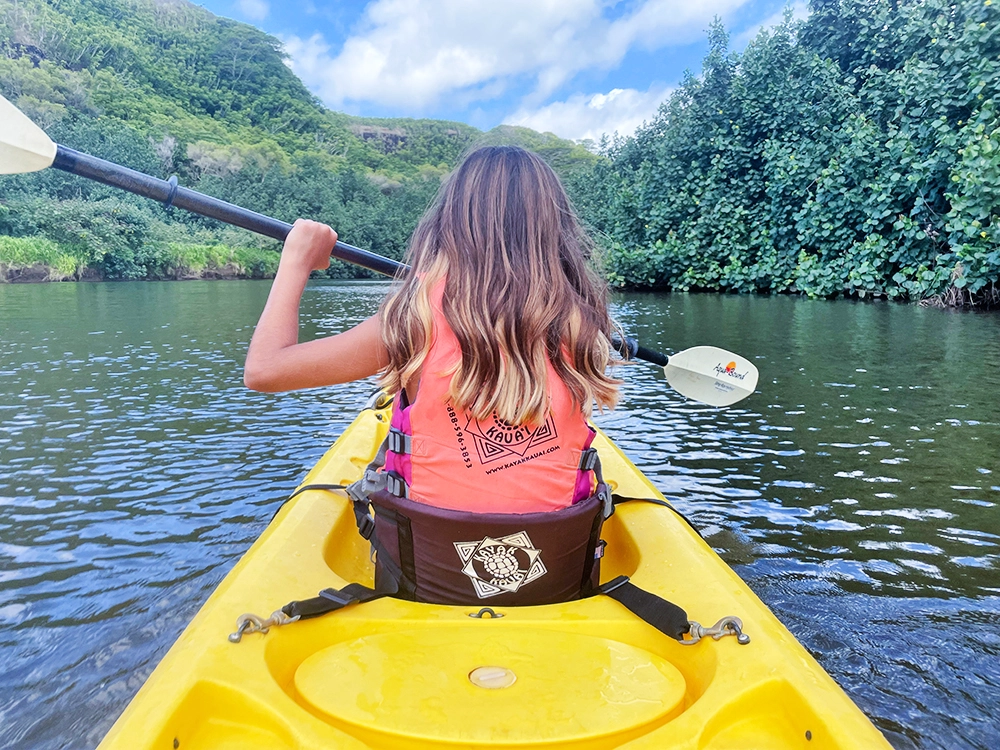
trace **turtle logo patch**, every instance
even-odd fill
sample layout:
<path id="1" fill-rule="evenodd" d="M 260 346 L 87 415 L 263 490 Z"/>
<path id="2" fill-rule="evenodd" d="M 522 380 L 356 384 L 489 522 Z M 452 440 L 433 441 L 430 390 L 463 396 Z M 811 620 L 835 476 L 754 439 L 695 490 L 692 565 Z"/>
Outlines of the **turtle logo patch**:
<path id="1" fill-rule="evenodd" d="M 522 586 L 543 576 L 547 571 L 541 559 L 541 551 L 533 546 L 525 531 L 498 538 L 487 537 L 479 541 L 453 543 L 463 566 L 461 572 L 471 579 L 478 597 L 483 599 L 503 593 L 514 593 Z"/>

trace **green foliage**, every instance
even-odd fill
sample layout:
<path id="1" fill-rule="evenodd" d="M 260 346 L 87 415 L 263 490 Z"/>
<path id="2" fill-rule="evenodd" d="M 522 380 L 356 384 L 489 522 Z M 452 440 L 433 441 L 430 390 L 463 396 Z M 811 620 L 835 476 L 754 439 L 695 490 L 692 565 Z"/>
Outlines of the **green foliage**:
<path id="1" fill-rule="evenodd" d="M 86 264 L 84 260 L 56 243 L 41 237 L 14 237 L 0 236 L 0 279 L 6 278 L 6 270 L 13 268 L 28 268 L 36 266 L 48 267 L 48 278 L 53 281 L 76 277 Z"/>
<path id="2" fill-rule="evenodd" d="M 127 202 L 109 198 L 101 201 L 26 199 L 13 205 L 0 224 L 0 231 L 17 235 L 39 234 L 63 247 L 76 257 L 83 259 L 86 265 L 99 271 L 103 277 L 128 279 L 143 278 L 157 261 L 158 248 L 151 234 L 151 220 L 148 213 Z"/>
<path id="3" fill-rule="evenodd" d="M 622 286 L 741 292 L 797 292 L 817 297 L 848 296 L 922 299 L 961 289 L 960 300 L 973 301 L 1000 278 L 1000 122 L 996 106 L 1000 81 L 1000 16 L 990 0 L 929 0 L 925 2 L 873 3 L 863 0 L 814 0 L 810 18 L 762 32 L 740 56 L 729 52 L 725 31 L 717 21 L 709 33 L 710 48 L 700 78 L 688 77 L 651 122 L 632 137 L 603 145 L 606 159 L 573 185 L 585 217 L 608 238 L 610 278 Z"/>
<path id="4" fill-rule="evenodd" d="M 565 175 L 586 170 L 597 158 L 581 146 L 522 128 L 500 128 L 485 134 L 463 123 L 428 120 L 361 118 L 326 111 L 286 66 L 279 41 L 252 27 L 216 16 L 186 0 L 0 0 L 0 92 L 23 110 L 60 143 L 162 177 L 176 173 L 184 185 L 291 222 L 300 215 L 329 222 L 349 243 L 400 259 L 410 234 L 441 182 L 465 151 L 481 142 L 509 142 L 535 148 Z M 86 256 L 88 264 L 110 279 L 164 275 L 164 263 L 186 261 L 169 255 L 169 243 L 238 247 L 258 242 L 204 219 L 164 209 L 116 190 L 48 169 L 42 173 L 0 178 L 0 232 L 21 236 L 43 236 Z M 364 276 L 368 273 L 334 263 L 330 275 Z M 260 274 L 271 266 L 254 260 Z"/>
<path id="5" fill-rule="evenodd" d="M 178 243 L 170 243 L 166 247 L 162 257 L 159 275 L 168 278 L 202 277 L 208 275 L 232 275 L 244 278 L 267 278 L 273 276 L 277 269 L 279 255 L 273 251 L 246 247 L 233 248 L 221 245 L 197 245 Z"/>
<path id="6" fill-rule="evenodd" d="M 73 244 L 61 244 L 45 237 L 15 237 L 0 235 L 0 280 L 5 280 L 9 272 L 16 269 L 41 269 L 45 277 L 31 276 L 55 281 L 80 278 L 90 270 L 98 277 L 113 278 L 149 278 L 172 279 L 199 278 L 271 278 L 277 270 L 279 254 L 271 250 L 258 247 L 233 247 L 222 245 L 202 245 L 172 242 L 160 245 L 144 245 L 145 250 L 137 254 L 133 252 L 128 259 L 132 264 L 141 264 L 137 271 L 122 267 L 123 259 L 110 253 L 101 259 L 95 259 L 89 246 L 80 242 L 77 235 L 69 237 Z"/>

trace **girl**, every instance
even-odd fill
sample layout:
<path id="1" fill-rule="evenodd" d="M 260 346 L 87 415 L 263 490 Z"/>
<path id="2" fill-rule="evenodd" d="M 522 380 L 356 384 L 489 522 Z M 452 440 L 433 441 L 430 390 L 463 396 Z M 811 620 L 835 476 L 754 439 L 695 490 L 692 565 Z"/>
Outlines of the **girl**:
<path id="1" fill-rule="evenodd" d="M 406 259 L 413 270 L 388 296 L 377 315 L 341 335 L 298 344 L 298 305 L 310 271 L 326 269 L 337 234 L 325 225 L 299 219 L 288 236 L 271 293 L 250 344 L 244 380 L 249 389 L 271 392 L 328 385 L 380 374 L 382 387 L 398 396 L 385 468 L 394 495 L 441 508 L 480 513 L 531 513 L 565 508 L 590 496 L 595 486 L 590 470 L 580 463 L 594 436 L 586 421 L 595 402 L 602 408 L 616 403 L 618 382 L 607 375 L 612 325 L 607 309 L 606 288 L 588 267 L 591 247 L 554 172 L 538 156 L 516 147 L 486 147 L 472 152 L 445 182 L 412 238 Z"/>

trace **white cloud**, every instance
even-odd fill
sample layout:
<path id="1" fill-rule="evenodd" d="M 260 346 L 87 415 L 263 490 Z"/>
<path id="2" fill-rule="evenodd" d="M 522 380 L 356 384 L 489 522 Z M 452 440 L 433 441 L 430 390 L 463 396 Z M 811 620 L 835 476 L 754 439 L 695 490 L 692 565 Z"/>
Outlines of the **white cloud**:
<path id="1" fill-rule="evenodd" d="M 533 110 L 522 109 L 504 120 L 508 124 L 525 126 L 541 132 L 551 132 L 561 137 L 575 140 L 590 139 L 598 141 L 603 134 L 631 135 L 643 122 L 651 120 L 660 105 L 670 94 L 672 88 L 654 85 L 646 91 L 616 88 L 607 93 L 573 95 L 564 101 L 554 102 Z"/>
<path id="2" fill-rule="evenodd" d="M 255 21 L 263 21 L 269 14 L 270 10 L 270 6 L 267 0 L 237 0 L 236 4 L 241 14 L 248 19 Z"/>
<path id="3" fill-rule="evenodd" d="M 601 0 L 375 0 L 367 6 L 359 26 L 336 53 L 320 32 L 305 39 L 293 35 L 284 39 L 292 68 L 329 106 L 340 107 L 346 102 L 368 102 L 393 107 L 427 109 L 446 97 L 458 97 L 467 102 L 495 94 L 515 81 L 528 81 L 533 90 L 527 104 L 538 103 L 578 73 L 585 70 L 607 70 L 616 67 L 631 48 L 654 49 L 698 38 L 710 18 L 743 4 L 747 0 L 641 0 L 630 5 L 618 18 L 609 18 L 604 11 L 620 4 Z"/>

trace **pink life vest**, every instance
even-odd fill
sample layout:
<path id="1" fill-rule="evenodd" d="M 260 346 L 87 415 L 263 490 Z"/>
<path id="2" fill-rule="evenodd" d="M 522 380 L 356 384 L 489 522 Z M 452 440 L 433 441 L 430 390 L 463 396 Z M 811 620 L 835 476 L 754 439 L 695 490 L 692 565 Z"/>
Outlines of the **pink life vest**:
<path id="1" fill-rule="evenodd" d="M 416 397 L 408 404 L 403 392 L 397 397 L 385 461 L 385 472 L 399 481 L 388 484 L 395 495 L 438 507 L 476 513 L 529 513 L 562 509 L 589 497 L 594 490 L 593 466 L 580 463 L 596 435 L 570 393 L 549 362 L 547 372 L 550 406 L 547 420 L 537 427 L 512 425 L 495 417 L 479 420 L 455 410 L 448 398 L 453 370 L 461 355 L 460 344 L 444 316 L 442 304 L 445 284 L 442 280 L 431 291 L 432 343 L 422 371 Z"/>

